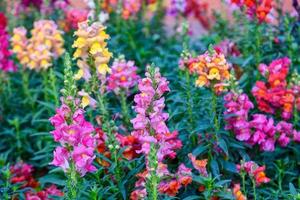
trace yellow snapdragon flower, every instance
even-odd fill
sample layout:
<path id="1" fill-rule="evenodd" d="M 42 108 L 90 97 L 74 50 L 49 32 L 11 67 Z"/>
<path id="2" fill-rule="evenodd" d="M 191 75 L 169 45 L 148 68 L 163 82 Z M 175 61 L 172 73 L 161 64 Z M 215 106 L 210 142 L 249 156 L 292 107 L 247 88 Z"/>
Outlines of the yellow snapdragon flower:
<path id="1" fill-rule="evenodd" d="M 75 76 L 76 79 L 85 78 L 86 80 L 90 78 L 90 68 L 95 67 L 96 72 L 101 75 L 105 75 L 110 72 L 110 67 L 109 69 L 108 63 L 111 57 L 112 57 L 112 53 L 106 48 L 107 45 L 106 40 L 109 39 L 109 35 L 105 31 L 105 27 L 99 23 L 95 22 L 89 25 L 87 21 L 78 24 L 78 30 L 74 33 L 77 38 L 71 47 L 76 48 L 73 56 L 75 60 L 78 57 L 77 64 L 80 69 Z M 93 62 L 93 64 L 90 63 L 91 59 Z"/>
<path id="2" fill-rule="evenodd" d="M 14 54 L 16 52 L 17 57 L 22 65 L 30 69 L 37 70 L 37 71 L 41 70 L 46 69 L 52 65 L 53 59 L 58 57 L 64 53 L 62 33 L 57 28 L 57 26 L 54 21 L 48 20 L 39 20 L 34 23 L 34 27 L 31 31 L 31 38 L 26 38 L 27 30 L 23 27 L 19 27 L 14 29 L 14 34 L 11 40 Z"/>

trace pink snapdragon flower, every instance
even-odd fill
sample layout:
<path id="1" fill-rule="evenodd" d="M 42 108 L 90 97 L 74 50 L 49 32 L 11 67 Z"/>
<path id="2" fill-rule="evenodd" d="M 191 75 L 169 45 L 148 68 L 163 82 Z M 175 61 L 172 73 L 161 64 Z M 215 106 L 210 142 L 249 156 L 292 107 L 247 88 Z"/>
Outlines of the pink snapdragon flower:
<path id="1" fill-rule="evenodd" d="M 225 107 L 226 109 L 224 113 L 225 115 L 225 120 L 227 123 L 224 129 L 231 130 L 235 133 L 237 139 L 241 141 L 248 141 L 251 136 L 250 124 L 249 124 L 248 120 L 248 116 L 249 110 L 253 108 L 254 107 L 252 103 L 246 94 L 238 94 L 231 92 L 224 96 L 225 103 Z"/>
<path id="2" fill-rule="evenodd" d="M 0 44 L 1 42 L 0 49 L 0 70 L 2 70 L 5 72 L 15 72 L 17 69 L 10 57 L 12 54 L 12 53 L 9 49 L 10 44 L 9 43 L 9 35 L 6 30 L 7 22 L 7 20 L 4 14 L 0 12 Z"/>
<path id="3" fill-rule="evenodd" d="M 140 93 L 136 94 L 134 98 L 135 105 L 134 108 L 137 114 L 135 118 L 131 120 L 134 130 L 130 135 L 134 136 L 140 143 L 142 147 L 135 152 L 145 154 L 146 158 L 146 170 L 142 173 L 138 174 L 139 178 L 135 185 L 137 189 L 131 194 L 131 199 L 138 199 L 144 196 L 146 191 L 145 189 L 146 179 L 152 169 L 148 166 L 151 161 L 147 158 L 150 152 L 151 144 L 156 144 L 158 167 L 155 171 L 160 178 L 170 174 L 166 165 L 162 163 L 165 158 L 175 158 L 176 154 L 175 150 L 183 147 L 181 142 L 177 137 L 178 131 L 170 132 L 166 124 L 169 115 L 163 111 L 165 107 L 165 100 L 163 95 L 170 90 L 168 86 L 168 81 L 163 76 L 162 78 L 158 68 L 148 68 L 146 74 L 145 72 L 146 77 L 139 81 L 138 88 Z M 180 182 L 174 179 L 172 184 L 176 184 L 177 190 L 170 191 L 168 186 L 172 183 L 165 182 L 160 182 L 160 189 L 165 188 L 159 192 L 175 195 L 180 187 Z"/>
<path id="4" fill-rule="evenodd" d="M 87 147 L 83 145 L 79 146 L 76 146 L 73 151 L 72 154 L 72 159 L 74 160 L 77 172 L 78 171 L 83 176 L 88 172 L 92 172 L 96 171 L 96 169 L 92 164 L 92 163 L 96 156 L 94 154 L 94 148 L 90 147 Z"/>
<path id="5" fill-rule="evenodd" d="M 115 60 L 111 68 L 111 73 L 108 78 L 108 89 L 114 91 L 114 92 L 119 94 L 120 90 L 124 90 L 128 93 L 130 88 L 134 87 L 137 83 L 139 78 L 140 78 L 137 74 L 137 67 L 135 66 L 133 61 L 129 61 L 127 62 L 122 58 L 120 59 Z"/>
<path id="6" fill-rule="evenodd" d="M 50 164 L 54 165 L 55 166 L 61 167 L 66 173 L 67 171 L 68 170 L 70 166 L 69 165 L 70 154 L 66 148 L 58 146 L 58 148 L 57 146 L 54 152 L 54 158 L 52 162 Z"/>
<path id="7" fill-rule="evenodd" d="M 259 145 L 261 150 L 266 151 L 274 151 L 277 142 L 281 147 L 285 147 L 289 144 L 291 140 L 298 142 L 297 132 L 290 123 L 283 121 L 278 122 L 276 126 L 273 118 L 269 118 L 263 114 L 253 114 L 251 120 L 248 119 L 250 109 L 252 109 L 253 105 L 246 94 L 239 94 L 231 92 L 224 97 L 226 110 L 224 111 L 226 124 L 225 129 L 233 131 L 236 137 L 239 141 L 243 141 L 251 145 Z M 275 66 L 271 70 L 278 70 Z"/>
<path id="8" fill-rule="evenodd" d="M 25 193 L 25 199 L 28 200 L 49 200 L 53 198 L 50 198 L 50 196 L 63 197 L 64 193 L 58 189 L 57 189 L 56 185 L 51 185 L 45 189 L 37 192 L 29 191 Z"/>
<path id="9" fill-rule="evenodd" d="M 56 110 L 56 114 L 50 118 L 51 124 L 56 128 L 51 133 L 53 136 L 55 141 L 60 143 L 61 145 L 56 148 L 54 152 L 54 158 L 51 164 L 62 168 L 66 172 L 69 170 L 71 162 L 74 162 L 77 171 L 83 176 L 88 172 L 92 172 L 97 169 L 91 164 L 95 158 L 94 151 L 96 147 L 96 136 L 93 135 L 94 130 L 93 125 L 85 120 L 84 114 L 84 110 L 78 108 L 79 101 L 74 101 L 76 107 L 73 112 L 67 104 L 63 103 L 61 107 Z"/>
<path id="10" fill-rule="evenodd" d="M 138 86 L 140 93 L 135 96 L 134 100 L 136 104 L 134 108 L 137 114 L 135 118 L 130 121 L 133 123 L 134 130 L 132 133 L 132 135 L 138 138 L 142 145 L 142 149 L 138 152 L 148 154 L 150 150 L 150 143 L 152 142 L 160 144 L 158 152 L 158 161 L 160 162 L 167 156 L 171 157 L 175 157 L 176 153 L 173 151 L 182 147 L 181 142 L 177 138 L 178 133 L 176 132 L 171 133 L 165 123 L 168 118 L 168 114 L 163 112 L 165 105 L 164 103 L 165 99 L 161 96 L 169 90 L 167 79 L 161 76 L 158 69 L 156 69 L 153 75 L 146 71 L 146 78 L 140 80 Z"/>
<path id="11" fill-rule="evenodd" d="M 177 171 L 176 176 L 177 174 L 180 183 L 184 186 L 186 186 L 192 182 L 192 169 L 188 168 L 183 164 L 180 164 Z"/>

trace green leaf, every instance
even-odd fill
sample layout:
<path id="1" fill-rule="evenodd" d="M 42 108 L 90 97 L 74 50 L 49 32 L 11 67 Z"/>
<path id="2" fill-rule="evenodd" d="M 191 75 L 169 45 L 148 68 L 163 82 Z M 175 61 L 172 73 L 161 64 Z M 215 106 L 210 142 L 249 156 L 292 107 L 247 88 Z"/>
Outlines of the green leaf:
<path id="1" fill-rule="evenodd" d="M 298 194 L 296 189 L 292 183 L 289 183 L 289 189 L 291 194 L 295 196 Z"/>
<path id="2" fill-rule="evenodd" d="M 199 146 L 193 150 L 192 154 L 197 157 L 198 156 L 200 155 L 208 149 L 208 146 Z"/>
<path id="3" fill-rule="evenodd" d="M 184 200 L 197 200 L 195 199 L 199 200 L 200 198 L 200 196 L 192 195 L 194 196 L 190 196 L 183 199 Z"/>

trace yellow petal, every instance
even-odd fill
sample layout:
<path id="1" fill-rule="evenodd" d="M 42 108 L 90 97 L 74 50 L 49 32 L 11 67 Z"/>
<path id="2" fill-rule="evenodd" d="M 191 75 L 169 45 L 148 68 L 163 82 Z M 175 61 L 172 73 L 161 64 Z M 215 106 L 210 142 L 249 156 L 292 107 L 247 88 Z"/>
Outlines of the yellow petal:
<path id="1" fill-rule="evenodd" d="M 73 47 L 81 48 L 85 46 L 86 44 L 86 39 L 82 37 L 78 37 L 80 38 L 77 38 L 72 46 Z"/>
<path id="2" fill-rule="evenodd" d="M 95 54 L 100 53 L 104 50 L 103 49 L 99 42 L 94 42 L 91 47 L 90 49 L 90 53 L 94 55 Z"/>
<path id="3" fill-rule="evenodd" d="M 207 78 L 211 80 L 215 79 L 220 80 L 221 78 L 219 70 L 216 68 L 211 68 L 207 77 Z"/>
<path id="4" fill-rule="evenodd" d="M 205 86 L 206 85 L 208 81 L 206 77 L 202 75 L 201 77 L 200 75 L 196 81 L 196 86 L 201 87 Z"/>
<path id="5" fill-rule="evenodd" d="M 107 64 L 100 64 L 97 68 L 98 73 L 105 75 L 107 72 L 110 72 L 110 69 Z"/>
<path id="6" fill-rule="evenodd" d="M 77 58 L 81 56 L 82 52 L 82 50 L 80 49 L 76 49 L 76 50 L 73 55 L 74 58 Z"/>
<path id="7" fill-rule="evenodd" d="M 50 63 L 45 59 L 44 58 L 41 62 L 41 67 L 44 68 L 48 68 L 50 65 Z"/>
<path id="8" fill-rule="evenodd" d="M 90 104 L 90 100 L 88 96 L 84 96 L 82 97 L 81 106 L 84 108 Z"/>
<path id="9" fill-rule="evenodd" d="M 82 69 L 79 69 L 77 73 L 74 75 L 74 79 L 77 80 L 81 79 L 83 77 L 84 73 Z"/>

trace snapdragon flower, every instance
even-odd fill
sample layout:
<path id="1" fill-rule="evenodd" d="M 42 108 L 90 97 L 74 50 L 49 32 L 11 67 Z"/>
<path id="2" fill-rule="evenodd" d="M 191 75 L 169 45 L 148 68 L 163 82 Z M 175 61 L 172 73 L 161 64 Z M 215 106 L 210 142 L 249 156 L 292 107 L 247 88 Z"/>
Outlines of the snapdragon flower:
<path id="1" fill-rule="evenodd" d="M 89 25 L 87 20 L 78 24 L 78 30 L 74 33 L 77 37 L 72 46 L 72 47 L 77 49 L 74 54 L 74 59 L 78 58 L 77 63 L 79 70 L 75 77 L 77 79 L 84 78 L 85 80 L 89 80 L 91 76 L 91 68 L 95 68 L 96 72 L 104 77 L 106 74 L 112 72 L 108 65 L 108 63 L 112 55 L 108 50 L 106 40 L 109 39 L 109 35 L 105 31 L 105 27 L 99 23 L 95 22 Z"/>
<path id="2" fill-rule="evenodd" d="M 21 64 L 30 69 L 33 69 L 37 71 L 44 70 L 48 68 L 52 65 L 53 60 L 56 59 L 64 53 L 64 49 L 63 47 L 64 41 L 62 37 L 62 32 L 57 29 L 57 26 L 54 21 L 48 20 L 40 20 L 35 22 L 34 23 L 34 27 L 31 31 L 31 38 L 26 38 L 27 30 L 23 27 L 19 27 L 14 29 L 14 34 L 11 40 L 13 48 L 13 52 L 16 53 L 17 57 Z"/>

